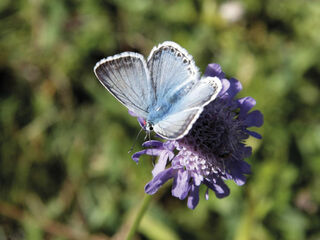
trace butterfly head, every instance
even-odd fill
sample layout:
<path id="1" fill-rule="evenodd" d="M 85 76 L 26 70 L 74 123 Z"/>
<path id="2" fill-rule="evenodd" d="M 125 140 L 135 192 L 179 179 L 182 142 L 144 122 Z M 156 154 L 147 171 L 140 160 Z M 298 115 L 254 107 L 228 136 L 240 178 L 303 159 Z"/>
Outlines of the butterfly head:
<path id="1" fill-rule="evenodd" d="M 146 131 L 149 132 L 153 131 L 153 123 L 148 121 L 146 121 L 145 126 Z"/>

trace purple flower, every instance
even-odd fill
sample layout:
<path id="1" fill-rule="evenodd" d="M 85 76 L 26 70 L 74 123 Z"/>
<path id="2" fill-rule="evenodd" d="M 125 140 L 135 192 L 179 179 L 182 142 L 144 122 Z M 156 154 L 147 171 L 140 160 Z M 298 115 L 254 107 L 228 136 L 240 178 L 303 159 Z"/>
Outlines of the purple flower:
<path id="1" fill-rule="evenodd" d="M 245 145 L 245 141 L 250 135 L 256 138 L 260 139 L 261 137 L 258 133 L 248 130 L 249 127 L 260 127 L 263 123 L 263 116 L 259 110 L 248 112 L 256 103 L 254 99 L 250 97 L 235 99 L 236 94 L 242 89 L 241 83 L 235 79 L 226 79 L 219 64 L 209 64 L 205 72 L 206 76 L 218 77 L 222 83 L 222 89 L 217 98 L 205 107 L 201 115 L 187 135 L 181 139 L 162 142 L 154 140 L 145 142 L 143 145 L 146 149 L 136 153 L 131 157 L 137 162 L 142 154 L 155 156 L 159 156 L 158 160 L 152 172 L 153 178 L 145 187 L 145 192 L 149 194 L 155 194 L 161 186 L 170 179 L 173 179 L 172 195 L 182 200 L 187 198 L 187 204 L 189 208 L 194 209 L 197 205 L 199 201 L 199 188 L 201 184 L 206 185 L 207 189 L 205 198 L 208 199 L 208 189 L 213 190 L 217 198 L 222 198 L 228 196 L 230 191 L 224 181 L 230 179 L 234 181 L 237 185 L 243 185 L 246 181 L 246 174 L 250 174 L 250 165 L 243 159 L 250 156 L 252 152 L 251 147 Z M 143 126 L 143 120 L 139 119 L 139 121 Z"/>

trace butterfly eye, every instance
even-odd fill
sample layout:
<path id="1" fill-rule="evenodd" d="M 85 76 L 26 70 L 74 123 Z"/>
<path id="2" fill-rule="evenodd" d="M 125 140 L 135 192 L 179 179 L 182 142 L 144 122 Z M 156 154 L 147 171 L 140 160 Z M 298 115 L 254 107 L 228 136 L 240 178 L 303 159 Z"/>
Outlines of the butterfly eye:
<path id="1" fill-rule="evenodd" d="M 153 131 L 153 124 L 149 122 L 145 122 L 145 129 L 148 131 Z"/>

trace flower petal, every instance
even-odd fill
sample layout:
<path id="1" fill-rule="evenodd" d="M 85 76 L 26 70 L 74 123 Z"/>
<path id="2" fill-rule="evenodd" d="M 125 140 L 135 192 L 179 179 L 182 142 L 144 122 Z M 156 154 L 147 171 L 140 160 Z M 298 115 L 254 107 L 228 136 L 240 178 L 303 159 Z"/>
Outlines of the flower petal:
<path id="1" fill-rule="evenodd" d="M 129 110 L 128 111 L 128 112 L 131 116 L 136 117 L 138 117 L 133 111 Z"/>
<path id="2" fill-rule="evenodd" d="M 244 121 L 244 124 L 248 127 L 254 126 L 258 127 L 262 126 L 263 122 L 263 116 L 261 112 L 257 110 L 253 111 L 246 115 L 246 117 Z"/>
<path id="3" fill-rule="evenodd" d="M 245 130 L 245 132 L 246 132 L 250 135 L 258 139 L 261 139 L 263 137 L 261 135 L 253 131 Z"/>
<path id="4" fill-rule="evenodd" d="M 243 157 L 246 158 L 250 157 L 252 154 L 252 148 L 247 146 L 244 146 L 243 149 L 243 155 L 244 153 Z"/>
<path id="5" fill-rule="evenodd" d="M 154 147 L 156 148 L 163 147 L 163 142 L 155 140 L 149 140 L 151 141 L 147 141 L 142 144 L 143 147 Z"/>
<path id="6" fill-rule="evenodd" d="M 246 115 L 252 107 L 254 107 L 256 103 L 255 99 L 254 99 L 250 97 L 243 97 L 245 98 L 241 98 L 237 100 L 239 107 L 240 108 L 239 119 L 244 119 Z"/>
<path id="7" fill-rule="evenodd" d="M 175 151 L 173 150 L 177 147 L 175 146 L 176 142 L 174 141 L 167 141 L 163 143 L 164 148 L 169 150 L 170 151 Z"/>
<path id="8" fill-rule="evenodd" d="M 173 178 L 176 172 L 176 171 L 173 170 L 175 169 L 169 168 L 160 173 L 151 180 L 145 187 L 145 191 L 146 193 L 151 195 L 157 192 L 159 188 L 171 178 Z"/>
<path id="9" fill-rule="evenodd" d="M 198 205 L 199 201 L 199 186 L 196 186 L 193 184 L 190 189 L 190 190 L 187 203 L 188 208 L 193 209 Z"/>
<path id="10" fill-rule="evenodd" d="M 238 172 L 234 173 L 232 173 L 234 182 L 239 186 L 241 186 L 245 184 L 246 182 L 246 176 L 245 176 L 241 174 L 237 175 Z"/>
<path id="11" fill-rule="evenodd" d="M 188 171 L 187 171 L 180 169 L 179 169 L 176 176 L 175 176 L 172 189 L 172 195 L 180 199 L 181 200 L 185 199 L 187 196 L 190 188 L 189 187 L 189 181 L 190 177 Z"/>
<path id="12" fill-rule="evenodd" d="M 205 71 L 204 75 L 206 76 L 217 77 L 221 79 L 224 78 L 224 72 L 223 74 L 222 69 L 220 65 L 215 63 L 212 63 L 208 65 Z"/>
<path id="13" fill-rule="evenodd" d="M 132 155 L 132 159 L 137 163 L 139 162 L 139 158 L 144 154 L 152 156 L 159 156 L 163 150 L 159 149 L 144 149 L 144 150 L 137 152 Z"/>
<path id="14" fill-rule="evenodd" d="M 128 110 L 128 112 L 131 116 L 136 117 L 137 117 L 137 119 L 140 125 L 144 130 L 145 128 L 145 120 L 141 117 L 140 117 L 132 111 L 130 110 Z"/>
<path id="15" fill-rule="evenodd" d="M 205 199 L 208 200 L 209 200 L 209 189 L 208 187 L 205 193 Z"/>
<path id="16" fill-rule="evenodd" d="M 226 184 L 220 178 L 216 178 L 216 179 L 209 181 L 207 180 L 209 179 L 205 179 L 204 183 L 215 192 L 216 197 L 221 198 L 225 197 L 229 195 L 230 191 Z M 214 181 L 216 182 L 213 182 Z"/>
<path id="17" fill-rule="evenodd" d="M 226 93 L 227 93 L 227 97 L 224 97 L 225 100 L 225 98 L 232 99 L 237 95 L 237 93 L 241 91 L 242 87 L 241 83 L 237 80 L 233 78 L 231 78 L 230 80 L 229 78 L 230 86 Z"/>
<path id="18" fill-rule="evenodd" d="M 221 78 L 222 88 L 220 92 L 219 92 L 218 96 L 220 96 L 220 97 L 224 95 L 230 87 L 230 83 L 229 80 L 228 80 L 224 78 L 222 80 Z"/>
<path id="19" fill-rule="evenodd" d="M 168 160 L 171 160 L 173 158 L 174 154 L 168 151 L 162 151 L 157 162 L 152 171 L 153 176 L 155 176 L 157 175 L 164 170 L 165 170 L 166 165 Z"/>
<path id="20" fill-rule="evenodd" d="M 242 174 L 248 174 L 251 172 L 250 165 L 244 161 L 235 160 L 230 164 L 229 165 L 230 174 L 234 182 L 239 186 L 241 186 L 246 183 L 247 178 L 246 177 L 246 176 Z"/>
<path id="21" fill-rule="evenodd" d="M 251 168 L 250 164 L 249 164 L 246 162 L 242 160 L 240 160 L 238 164 L 240 169 L 241 169 L 242 173 L 245 174 L 251 174 Z"/>
<path id="22" fill-rule="evenodd" d="M 193 172 L 192 177 L 194 181 L 194 183 L 196 186 L 200 186 L 200 184 L 201 184 L 203 180 L 203 176 L 199 174 L 195 173 L 194 174 Z"/>

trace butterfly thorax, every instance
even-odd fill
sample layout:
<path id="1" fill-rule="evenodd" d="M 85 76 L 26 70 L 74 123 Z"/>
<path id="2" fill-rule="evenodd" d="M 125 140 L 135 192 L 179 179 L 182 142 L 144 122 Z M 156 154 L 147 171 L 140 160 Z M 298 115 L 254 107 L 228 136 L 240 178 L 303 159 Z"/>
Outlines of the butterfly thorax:
<path id="1" fill-rule="evenodd" d="M 150 122 L 146 122 L 145 128 L 147 132 L 153 131 L 153 126 L 154 124 Z"/>
<path id="2" fill-rule="evenodd" d="M 154 105 L 150 107 L 148 116 L 146 120 L 146 122 L 150 124 L 151 127 L 160 121 L 166 116 L 170 113 L 172 105 L 170 104 L 166 101 L 161 101 L 163 102 Z"/>

